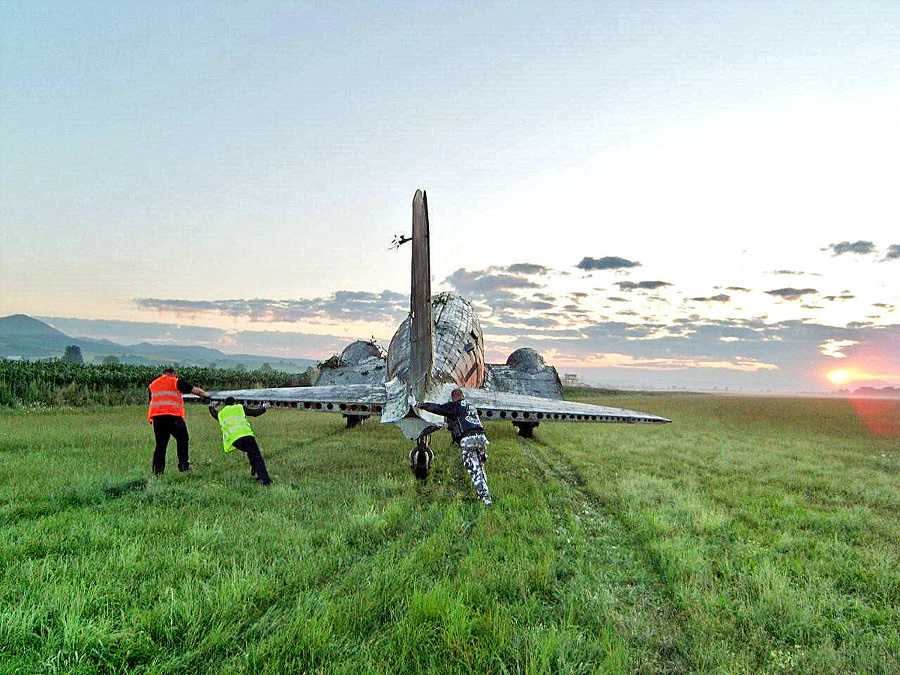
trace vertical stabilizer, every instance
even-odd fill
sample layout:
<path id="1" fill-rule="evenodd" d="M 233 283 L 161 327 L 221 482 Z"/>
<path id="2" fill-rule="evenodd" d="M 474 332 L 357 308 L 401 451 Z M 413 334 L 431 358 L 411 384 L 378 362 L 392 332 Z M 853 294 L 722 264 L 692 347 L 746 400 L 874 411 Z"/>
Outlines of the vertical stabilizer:
<path id="1" fill-rule="evenodd" d="M 421 190 L 416 190 L 413 202 L 412 235 L 412 250 L 410 312 L 410 359 L 409 382 L 411 391 L 419 401 L 430 383 L 433 361 L 433 327 L 431 309 L 429 229 L 426 194 Z"/>

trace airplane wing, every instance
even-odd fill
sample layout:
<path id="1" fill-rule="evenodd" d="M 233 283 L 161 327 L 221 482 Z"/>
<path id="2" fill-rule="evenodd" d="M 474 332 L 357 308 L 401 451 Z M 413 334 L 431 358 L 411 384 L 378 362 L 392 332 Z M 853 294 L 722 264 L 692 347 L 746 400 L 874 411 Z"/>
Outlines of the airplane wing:
<path id="1" fill-rule="evenodd" d="M 568 422 L 621 423 L 667 423 L 672 421 L 659 416 L 618 408 L 495 391 L 477 388 L 463 388 L 464 394 L 480 412 L 483 419 L 494 420 L 502 420 L 519 423 Z M 446 392 L 441 391 L 441 400 L 447 400 L 454 385 L 445 385 Z"/>
<path id="2" fill-rule="evenodd" d="M 287 408 L 365 416 L 372 415 L 380 415 L 387 398 L 386 390 L 384 384 L 347 384 L 337 385 L 235 390 L 208 392 L 212 400 L 221 401 L 230 396 L 238 403 L 253 405 L 267 404 L 273 407 Z M 184 396 L 186 400 L 197 397 Z"/>

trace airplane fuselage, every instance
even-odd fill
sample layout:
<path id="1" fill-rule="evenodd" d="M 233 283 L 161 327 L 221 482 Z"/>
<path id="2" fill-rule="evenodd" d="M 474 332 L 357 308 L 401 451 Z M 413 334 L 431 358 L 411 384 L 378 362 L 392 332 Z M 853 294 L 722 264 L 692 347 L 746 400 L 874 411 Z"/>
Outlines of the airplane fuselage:
<path id="1" fill-rule="evenodd" d="M 433 339 L 433 353 L 432 382 L 436 385 L 451 383 L 461 387 L 481 387 L 485 377 L 484 340 L 480 323 L 472 305 L 461 296 L 453 293 L 442 293 L 432 297 Z M 387 358 L 387 381 L 395 377 L 404 382 L 409 382 L 410 354 L 410 317 L 401 323 L 390 343 Z"/>
<path id="2" fill-rule="evenodd" d="M 431 298 L 432 336 L 432 363 L 430 377 L 425 379 L 425 387 L 417 392 L 411 374 L 411 316 L 402 322 L 392 339 L 388 349 L 386 381 L 403 383 L 407 392 L 413 393 L 418 402 L 432 401 L 447 384 L 463 387 L 477 388 L 483 385 L 485 376 L 484 341 L 480 323 L 472 305 L 461 296 L 453 293 L 442 293 Z M 440 423 L 440 418 L 411 407 L 404 417 L 401 413 L 381 417 L 399 426 L 402 433 L 409 439 L 415 439 L 428 429 Z"/>

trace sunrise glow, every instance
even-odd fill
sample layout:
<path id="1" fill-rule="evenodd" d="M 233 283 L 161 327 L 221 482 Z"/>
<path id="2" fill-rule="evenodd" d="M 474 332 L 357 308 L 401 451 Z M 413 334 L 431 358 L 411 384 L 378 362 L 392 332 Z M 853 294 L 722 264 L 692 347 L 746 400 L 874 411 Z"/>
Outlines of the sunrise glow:
<path id="1" fill-rule="evenodd" d="M 840 369 L 828 372 L 826 376 L 829 381 L 834 384 L 839 385 L 843 384 L 853 379 L 853 372 L 846 369 Z"/>
<path id="2" fill-rule="evenodd" d="M 831 370 L 825 375 L 829 382 L 836 385 L 842 385 L 850 383 L 870 381 L 875 380 L 889 382 L 900 382 L 900 375 L 886 374 L 873 374 L 859 371 L 852 368 Z"/>

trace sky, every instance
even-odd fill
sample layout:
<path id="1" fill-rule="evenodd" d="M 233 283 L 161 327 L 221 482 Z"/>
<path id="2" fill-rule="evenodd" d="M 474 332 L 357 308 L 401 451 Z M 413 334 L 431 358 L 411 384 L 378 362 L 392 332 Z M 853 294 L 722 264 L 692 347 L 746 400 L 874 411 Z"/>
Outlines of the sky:
<path id="1" fill-rule="evenodd" d="M 501 363 L 516 347 L 534 347 L 562 372 L 576 372 L 595 384 L 814 392 L 861 385 L 900 386 L 900 245 L 896 192 L 900 131 L 900 4 L 893 2 L 426 2 L 408 3 L 164 2 L 9 2 L 0 3 L 0 316 L 21 313 L 43 318 L 73 336 L 199 344 L 227 351 L 324 359 L 354 339 L 375 337 L 384 347 L 408 310 L 409 248 L 390 249 L 393 236 L 410 231 L 412 194 L 420 187 L 429 193 L 433 291 L 457 291 L 473 301 L 483 324 L 488 361 Z"/>

